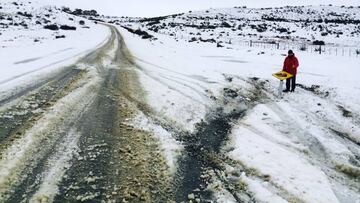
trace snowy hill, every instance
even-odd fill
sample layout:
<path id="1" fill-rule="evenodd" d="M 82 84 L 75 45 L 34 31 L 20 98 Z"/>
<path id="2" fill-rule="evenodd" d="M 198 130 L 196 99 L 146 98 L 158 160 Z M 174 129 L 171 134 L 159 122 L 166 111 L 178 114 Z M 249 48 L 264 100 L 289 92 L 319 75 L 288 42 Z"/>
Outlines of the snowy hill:
<path id="1" fill-rule="evenodd" d="M 359 25 L 360 21 L 360 7 L 340 7 L 328 5 L 330 6 L 312 6 L 269 8 L 245 8 L 239 7 L 224 9 L 209 9 L 209 10 L 156 18 L 134 19 L 120 19 L 124 21 L 136 22 L 133 26 L 153 33 L 157 33 L 171 36 L 176 39 L 192 41 L 204 41 L 222 43 L 227 43 L 231 40 L 232 43 L 239 43 L 245 41 L 254 41 L 278 43 L 283 42 L 301 45 L 306 44 L 312 45 L 315 40 L 323 41 L 327 44 L 336 45 L 345 45 L 353 47 L 360 47 L 360 29 Z"/>

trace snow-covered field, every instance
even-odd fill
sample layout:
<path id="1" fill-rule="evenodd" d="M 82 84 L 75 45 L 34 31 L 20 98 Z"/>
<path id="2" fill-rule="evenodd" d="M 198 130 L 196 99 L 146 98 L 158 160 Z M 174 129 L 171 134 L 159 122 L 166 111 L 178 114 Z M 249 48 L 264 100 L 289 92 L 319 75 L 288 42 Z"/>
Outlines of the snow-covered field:
<path id="1" fill-rule="evenodd" d="M 115 202 L 122 201 L 166 202 L 172 200 L 179 202 L 261 202 L 360 203 L 360 86 L 358 81 L 360 57 L 347 57 L 340 55 L 326 55 L 300 50 L 300 44 L 309 46 L 316 40 L 324 41 L 328 45 L 341 49 L 346 47 L 355 52 L 359 46 L 360 26 L 359 8 L 325 6 L 260 9 L 241 8 L 215 9 L 150 19 L 90 16 L 110 24 L 101 24 L 64 10 L 31 2 L 9 2 L 0 4 L 0 164 L 0 201 L 46 202 L 81 201 Z M 279 95 L 277 89 L 280 82 L 271 75 L 281 69 L 287 50 L 243 45 L 248 40 L 291 44 L 300 62 L 295 92 Z M 58 25 L 56 30 L 45 29 L 50 25 Z"/>

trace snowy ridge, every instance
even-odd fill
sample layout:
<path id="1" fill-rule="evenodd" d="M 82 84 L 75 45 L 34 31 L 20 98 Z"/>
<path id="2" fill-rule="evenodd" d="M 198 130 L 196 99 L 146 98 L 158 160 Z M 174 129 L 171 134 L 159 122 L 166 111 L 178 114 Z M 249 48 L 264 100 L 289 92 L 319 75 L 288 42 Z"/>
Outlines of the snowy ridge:
<path id="1" fill-rule="evenodd" d="M 213 9 L 155 18 L 131 18 L 109 19 L 108 21 L 135 28 L 148 31 L 152 34 L 168 35 L 177 40 L 184 40 L 193 42 L 205 41 L 215 43 L 227 43 L 236 44 L 245 41 L 273 42 L 272 43 L 284 42 L 301 45 L 306 44 L 310 45 L 316 40 L 325 42 L 325 44 L 340 45 L 345 45 L 353 47 L 359 47 L 359 43 L 360 29 L 359 25 L 360 19 L 360 7 L 341 7 L 327 5 L 329 6 L 291 6 L 276 8 L 245 8 L 239 7 L 223 9 Z"/>

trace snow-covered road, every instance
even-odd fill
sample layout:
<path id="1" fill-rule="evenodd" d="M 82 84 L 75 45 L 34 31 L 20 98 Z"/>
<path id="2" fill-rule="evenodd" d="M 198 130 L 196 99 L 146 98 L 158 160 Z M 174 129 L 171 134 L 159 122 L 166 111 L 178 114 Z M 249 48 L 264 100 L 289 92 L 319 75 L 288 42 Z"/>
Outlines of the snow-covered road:
<path id="1" fill-rule="evenodd" d="M 169 199 L 172 194 L 167 192 L 167 188 L 171 188 L 168 178 L 166 166 L 160 153 L 157 142 L 147 132 L 135 129 L 127 122 L 139 111 L 137 105 L 143 100 L 141 88 L 137 82 L 137 77 L 134 73 L 135 66 L 123 40 L 116 28 L 110 27 L 111 36 L 104 45 L 84 57 L 74 65 L 66 67 L 55 77 L 17 96 L 7 99 L 1 110 L 0 152 L 1 156 L 0 165 L 0 202 L 40 202 L 113 201 L 125 198 L 136 198 L 148 201 L 162 202 Z"/>
<path id="2" fill-rule="evenodd" d="M 106 25 L 110 35 L 99 47 L 87 54 L 75 63 L 47 74 L 44 80 L 28 82 L 29 86 L 17 88 L 15 94 L 5 94 L 0 101 L 0 202 L 184 202 L 356 202 L 360 197 L 359 173 L 360 161 L 359 136 L 360 129 L 358 108 L 353 99 L 340 101 L 347 92 L 324 85 L 326 80 L 319 80 L 320 86 L 307 84 L 314 75 L 301 74 L 306 82 L 298 86 L 296 92 L 279 98 L 276 91 L 277 83 L 263 74 L 270 72 L 265 66 L 276 65 L 274 55 L 278 53 L 261 56 L 254 51 L 222 50 L 204 45 L 178 46 L 182 44 L 161 37 L 164 42 L 143 40 L 118 27 Z M 17 60 L 17 64 L 25 64 L 37 61 L 36 57 Z M 351 80 L 350 85 L 357 85 Z"/>

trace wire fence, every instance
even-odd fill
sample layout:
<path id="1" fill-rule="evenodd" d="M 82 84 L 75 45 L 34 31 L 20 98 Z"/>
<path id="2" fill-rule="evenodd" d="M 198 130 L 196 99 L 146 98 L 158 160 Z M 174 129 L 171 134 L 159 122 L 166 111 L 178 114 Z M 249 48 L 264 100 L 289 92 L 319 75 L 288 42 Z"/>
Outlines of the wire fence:
<path id="1" fill-rule="evenodd" d="M 281 43 L 283 42 L 277 43 L 270 42 L 248 41 L 240 41 L 236 42 L 231 42 L 232 44 L 242 46 L 252 47 L 256 47 L 265 49 L 280 50 L 292 50 L 300 52 L 304 52 L 313 53 L 321 55 L 339 56 L 355 58 L 360 58 L 360 47 L 338 47 L 327 45 L 317 45 L 299 44 Z"/>
<path id="2" fill-rule="evenodd" d="M 256 41 L 248 40 L 250 41 L 240 40 L 235 40 L 229 37 L 222 37 L 221 43 L 229 44 L 237 46 L 252 47 L 256 47 L 265 49 L 280 50 L 293 50 L 299 52 L 304 52 L 317 54 L 321 55 L 338 56 L 354 58 L 360 58 L 360 47 L 350 46 L 339 47 L 330 45 L 317 45 L 307 44 L 283 42 Z M 202 37 L 194 36 L 186 36 L 173 34 L 176 38 L 188 40 L 195 38 L 195 41 L 199 41 Z M 160 31 L 159 34 L 167 35 L 169 33 Z"/>

